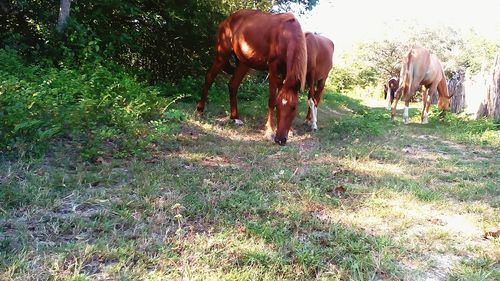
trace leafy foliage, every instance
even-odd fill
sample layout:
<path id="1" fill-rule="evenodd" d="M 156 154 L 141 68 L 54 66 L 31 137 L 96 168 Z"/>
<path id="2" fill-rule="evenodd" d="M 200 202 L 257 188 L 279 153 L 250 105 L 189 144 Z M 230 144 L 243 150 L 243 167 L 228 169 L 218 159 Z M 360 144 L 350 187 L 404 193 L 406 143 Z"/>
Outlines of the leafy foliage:
<path id="1" fill-rule="evenodd" d="M 106 60 L 112 60 L 139 70 L 149 79 L 153 81 L 165 80 L 177 81 L 186 76 L 200 76 L 211 62 L 216 31 L 219 24 L 227 15 L 241 8 L 258 8 L 268 12 L 274 3 L 281 12 L 291 8 L 290 2 L 310 9 L 317 1 L 304 0 L 300 1 L 245 1 L 237 0 L 225 1 L 211 0 L 201 1 L 197 0 L 181 1 L 176 0 L 160 1 L 119 1 L 115 0 L 95 1 L 73 1 L 71 7 L 70 20 L 64 34 L 60 34 L 55 31 L 59 1 L 49 1 L 32 0 L 18 1 L 4 1 L 2 7 L 7 13 L 0 13 L 0 47 L 8 46 L 17 50 L 23 55 L 35 59 L 45 57 L 57 62 L 64 58 L 69 53 L 74 53 L 70 60 L 84 58 L 90 49 Z"/>
<path id="2" fill-rule="evenodd" d="M 160 98 L 158 89 L 139 82 L 132 76 L 123 71 L 119 72 L 112 71 L 114 65 L 107 66 L 99 63 L 83 65 L 77 69 L 45 67 L 26 65 L 14 51 L 0 50 L 0 120 L 1 124 L 0 145 L 7 150 L 20 149 L 26 151 L 35 151 L 46 145 L 50 139 L 63 137 L 82 143 L 86 147 L 99 150 L 106 141 L 121 141 L 113 144 L 123 148 L 133 145 L 134 139 L 139 141 L 146 126 L 144 122 L 158 117 L 166 103 L 165 99 Z M 133 137 L 128 140 L 122 136 Z"/>

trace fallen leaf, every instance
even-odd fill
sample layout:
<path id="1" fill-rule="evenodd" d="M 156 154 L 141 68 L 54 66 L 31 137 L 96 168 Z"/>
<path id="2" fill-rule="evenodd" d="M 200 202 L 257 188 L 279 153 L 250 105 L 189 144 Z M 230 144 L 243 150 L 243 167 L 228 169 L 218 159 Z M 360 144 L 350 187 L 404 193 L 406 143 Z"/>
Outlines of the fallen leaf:
<path id="1" fill-rule="evenodd" d="M 345 187 L 343 185 L 339 185 L 341 186 L 336 187 L 334 191 L 334 194 L 339 197 L 341 197 L 346 191 Z"/>
<path id="2" fill-rule="evenodd" d="M 103 164 L 105 162 L 103 158 L 104 157 L 99 157 L 93 161 L 97 164 Z"/>
<path id="3" fill-rule="evenodd" d="M 386 273 L 382 271 L 377 271 L 376 274 L 378 278 L 383 280 L 387 278 L 387 273 Z"/>
<path id="4" fill-rule="evenodd" d="M 332 170 L 332 171 L 331 173 L 334 178 L 335 176 L 344 172 L 344 170 L 340 168 L 339 168 Z"/>

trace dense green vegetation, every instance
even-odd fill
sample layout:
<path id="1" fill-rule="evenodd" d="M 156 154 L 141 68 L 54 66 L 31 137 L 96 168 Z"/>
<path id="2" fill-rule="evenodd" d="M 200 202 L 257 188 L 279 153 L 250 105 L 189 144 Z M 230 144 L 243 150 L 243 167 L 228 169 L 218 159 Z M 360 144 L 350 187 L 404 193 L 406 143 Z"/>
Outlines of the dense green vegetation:
<path id="1" fill-rule="evenodd" d="M 202 83 L 202 78 L 212 58 L 215 31 L 220 21 L 231 12 L 240 8 L 253 7 L 268 10 L 272 8 L 270 1 L 180 1 L 93 1 L 73 1 L 69 20 L 63 32 L 58 32 L 55 25 L 59 9 L 59 3 L 33 0 L 23 1 L 2 1 L 0 19 L 0 151 L 22 155 L 42 152 L 53 139 L 63 139 L 75 145 L 85 159 L 94 160 L 101 155 L 117 152 L 123 156 L 140 153 L 148 146 L 161 142 L 161 137 L 175 128 L 175 122 L 183 119 L 183 115 L 167 108 L 171 101 L 190 96 L 193 101 Z M 293 2 L 298 2 L 310 9 L 317 1 L 275 1 L 275 9 L 284 10 Z"/>

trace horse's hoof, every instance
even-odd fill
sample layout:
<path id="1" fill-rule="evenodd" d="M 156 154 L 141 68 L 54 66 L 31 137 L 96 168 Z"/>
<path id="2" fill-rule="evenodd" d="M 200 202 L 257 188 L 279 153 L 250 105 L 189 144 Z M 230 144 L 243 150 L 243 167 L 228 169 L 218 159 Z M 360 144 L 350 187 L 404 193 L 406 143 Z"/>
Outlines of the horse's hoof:
<path id="1" fill-rule="evenodd" d="M 196 112 L 201 115 L 203 113 L 204 109 L 204 105 L 201 105 L 200 102 L 199 102 L 196 107 Z"/>
<path id="2" fill-rule="evenodd" d="M 239 119 L 234 119 L 234 121 L 235 125 L 242 126 L 244 125 L 243 121 Z"/>
<path id="3" fill-rule="evenodd" d="M 282 140 L 275 140 L 275 144 L 276 143 L 281 146 L 284 146 L 286 143 L 286 139 Z"/>
<path id="4" fill-rule="evenodd" d="M 275 136 L 273 132 L 266 132 L 264 135 L 264 137 L 265 139 L 270 141 L 274 141 L 274 138 Z"/>

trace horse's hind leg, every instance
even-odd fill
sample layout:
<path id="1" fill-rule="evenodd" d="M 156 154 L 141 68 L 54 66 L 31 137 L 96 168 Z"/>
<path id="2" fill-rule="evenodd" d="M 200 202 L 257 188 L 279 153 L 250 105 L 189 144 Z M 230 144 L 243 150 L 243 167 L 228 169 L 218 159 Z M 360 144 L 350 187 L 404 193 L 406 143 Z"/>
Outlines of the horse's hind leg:
<path id="1" fill-rule="evenodd" d="M 318 106 L 322 99 L 323 94 L 325 85 L 326 83 L 326 78 L 324 79 L 319 80 L 317 86 L 315 96 L 316 106 Z"/>
<path id="2" fill-rule="evenodd" d="M 213 83 L 215 78 L 220 71 L 226 64 L 231 54 L 232 50 L 230 39 L 225 35 L 226 33 L 223 29 L 219 29 L 218 40 L 215 47 L 216 53 L 212 65 L 208 71 L 205 77 L 205 82 L 203 87 L 201 91 L 201 98 L 197 105 L 197 109 L 198 113 L 203 113 L 209 89 Z"/>
<path id="3" fill-rule="evenodd" d="M 308 99 L 307 103 L 308 105 L 308 111 L 305 119 L 305 123 L 308 124 L 311 122 L 311 109 L 310 102 L 311 104 L 311 99 L 314 99 L 315 93 L 314 82 L 314 75 L 311 74 L 308 78 L 310 78 L 307 80 L 309 89 L 308 94 Z M 314 72 L 314 70 L 310 71 L 313 72 Z"/>
<path id="4" fill-rule="evenodd" d="M 230 99 L 231 113 L 230 118 L 234 120 L 237 125 L 243 125 L 243 122 L 239 119 L 239 115 L 237 107 L 237 92 L 240 84 L 242 80 L 248 71 L 249 70 L 248 66 L 247 66 L 242 63 L 240 63 L 236 68 L 234 73 L 228 85 L 229 87 Z"/>

